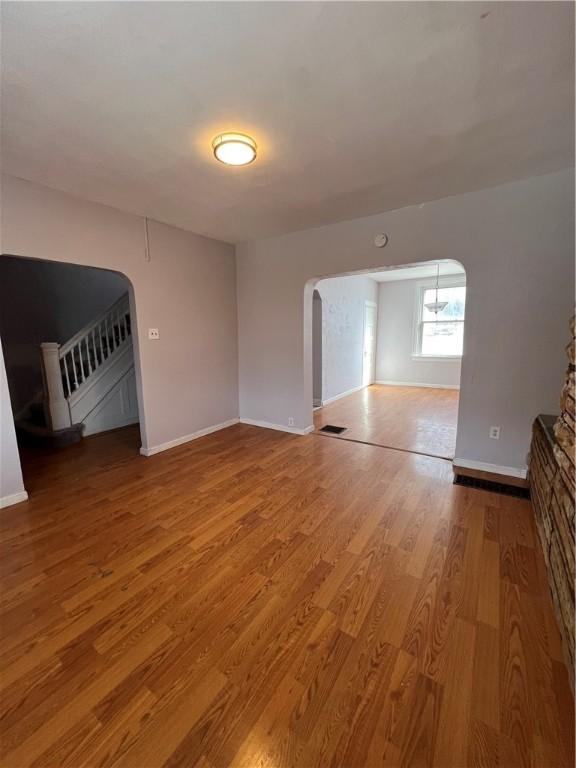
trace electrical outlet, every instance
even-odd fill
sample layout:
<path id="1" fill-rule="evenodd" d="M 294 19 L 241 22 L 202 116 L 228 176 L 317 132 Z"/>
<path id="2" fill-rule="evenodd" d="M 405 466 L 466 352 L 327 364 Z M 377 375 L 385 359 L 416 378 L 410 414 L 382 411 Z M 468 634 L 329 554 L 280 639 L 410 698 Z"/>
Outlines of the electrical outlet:
<path id="1" fill-rule="evenodd" d="M 489 432 L 489 437 L 492 439 L 499 439 L 500 437 L 500 426 L 491 426 Z"/>
<path id="2" fill-rule="evenodd" d="M 289 417 L 288 420 L 288 426 L 294 426 L 294 419 L 293 417 Z"/>
<path id="3" fill-rule="evenodd" d="M 159 329 L 155 328 L 149 328 L 148 331 L 148 339 L 151 340 L 158 340 L 159 338 Z"/>

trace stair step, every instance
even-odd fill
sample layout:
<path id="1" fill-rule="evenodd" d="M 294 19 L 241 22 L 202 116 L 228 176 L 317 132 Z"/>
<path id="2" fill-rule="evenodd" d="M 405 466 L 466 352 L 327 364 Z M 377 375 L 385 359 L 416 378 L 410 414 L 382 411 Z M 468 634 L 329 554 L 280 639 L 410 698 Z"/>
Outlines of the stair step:
<path id="1" fill-rule="evenodd" d="M 59 430 L 52 430 L 48 427 L 39 425 L 34 423 L 28 419 L 15 421 L 15 425 L 18 438 L 28 443 L 32 443 L 62 447 L 76 443 L 81 440 L 84 427 L 84 424 L 75 424 L 70 427 Z"/>

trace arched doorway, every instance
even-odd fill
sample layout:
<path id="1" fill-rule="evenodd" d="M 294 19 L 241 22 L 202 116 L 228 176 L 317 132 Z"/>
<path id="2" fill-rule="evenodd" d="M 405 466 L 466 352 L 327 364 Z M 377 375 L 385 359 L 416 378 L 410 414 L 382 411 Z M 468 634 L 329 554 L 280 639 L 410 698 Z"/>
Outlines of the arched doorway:
<path id="1" fill-rule="evenodd" d="M 125 428 L 129 430 L 113 440 L 122 443 L 125 450 L 138 452 L 141 444 L 142 409 L 140 391 L 140 371 L 132 284 L 125 275 L 111 270 L 19 256 L 1 255 L 0 260 L 0 337 L 2 341 L 7 382 L 26 487 L 29 492 L 41 487 L 36 481 L 41 474 L 46 475 L 46 457 L 90 437 Z M 67 460 L 73 455 L 61 453 L 61 457 Z"/>
<path id="2" fill-rule="evenodd" d="M 461 363 L 463 353 L 466 274 L 462 265 L 453 261 L 441 261 L 325 277 L 314 281 L 312 303 L 312 371 L 315 432 L 324 431 L 342 438 L 447 459 L 455 458 Z M 322 408 L 318 410 L 317 391 L 318 371 L 322 374 Z M 320 299 L 323 314 L 322 333 L 318 333 L 317 314 Z"/>

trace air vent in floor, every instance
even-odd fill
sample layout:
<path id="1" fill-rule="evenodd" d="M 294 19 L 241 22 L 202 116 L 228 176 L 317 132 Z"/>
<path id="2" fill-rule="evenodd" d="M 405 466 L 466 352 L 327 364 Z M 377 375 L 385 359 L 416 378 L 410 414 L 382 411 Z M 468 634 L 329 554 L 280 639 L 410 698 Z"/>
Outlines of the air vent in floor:
<path id="1" fill-rule="evenodd" d="M 530 499 L 530 492 L 529 488 L 514 486 L 483 479 L 475 478 L 457 474 L 454 478 L 454 484 L 470 487 L 516 497 Z"/>
<path id="2" fill-rule="evenodd" d="M 346 427 L 342 427 L 328 424 L 322 427 L 319 431 L 329 434 L 340 434 L 344 433 L 347 429 Z"/>

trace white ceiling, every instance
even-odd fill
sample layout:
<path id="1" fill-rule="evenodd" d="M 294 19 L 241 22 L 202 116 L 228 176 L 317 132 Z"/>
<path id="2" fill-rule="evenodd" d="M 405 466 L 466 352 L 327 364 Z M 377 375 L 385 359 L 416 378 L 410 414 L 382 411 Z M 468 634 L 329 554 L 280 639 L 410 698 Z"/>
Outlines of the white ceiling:
<path id="1" fill-rule="evenodd" d="M 573 56 L 574 10 L 572 3 L 498 2 L 318 3 L 314 2 L 3 2 L 3 165 L 6 172 L 227 241 L 251 239 L 387 210 L 560 169 L 573 163 Z M 209 144 L 213 135 L 228 128 L 252 133 L 260 147 L 259 159 L 247 168 L 228 168 L 214 161 Z"/>
<path id="2" fill-rule="evenodd" d="M 370 278 L 380 282 L 398 281 L 412 279 L 435 278 L 437 273 L 437 263 L 422 265 L 415 265 L 411 267 L 391 268 L 377 272 L 363 273 L 362 276 Z M 462 266 L 454 262 L 447 261 L 439 264 L 439 273 L 440 277 L 466 274 Z"/>

